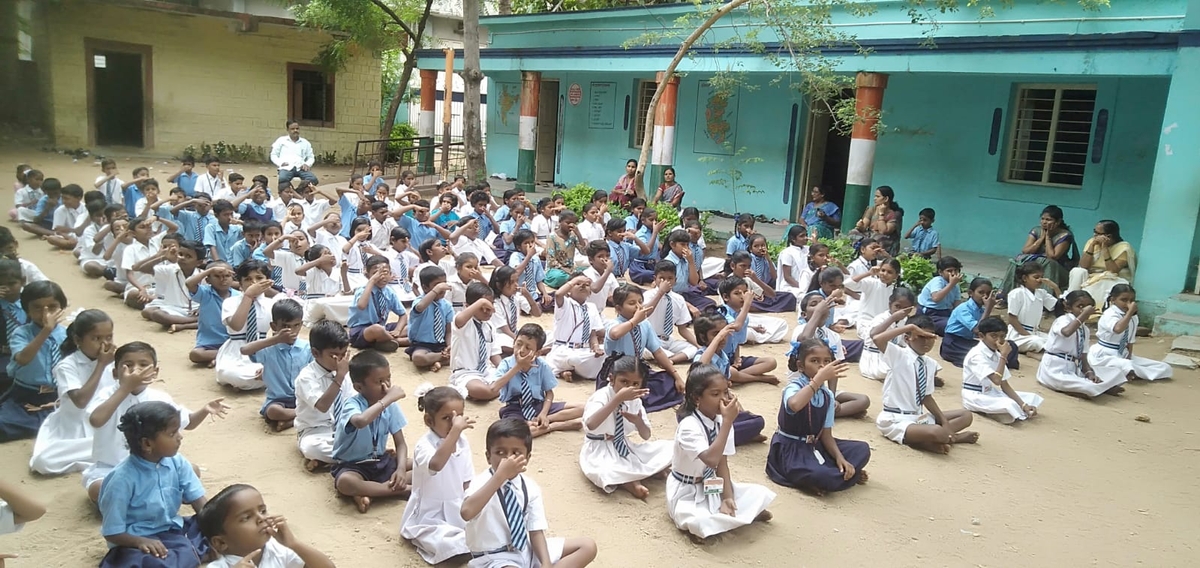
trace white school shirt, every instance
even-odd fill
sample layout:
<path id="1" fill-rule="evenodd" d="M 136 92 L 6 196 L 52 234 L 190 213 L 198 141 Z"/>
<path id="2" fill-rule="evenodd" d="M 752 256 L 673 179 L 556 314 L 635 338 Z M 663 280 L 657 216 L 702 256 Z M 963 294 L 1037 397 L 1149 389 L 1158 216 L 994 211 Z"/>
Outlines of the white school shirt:
<path id="1" fill-rule="evenodd" d="M 462 310 L 465 306 L 465 295 L 467 283 L 464 283 L 458 275 L 457 271 L 447 272 L 446 282 L 451 289 L 446 298 L 450 301 L 456 312 Z"/>
<path id="2" fill-rule="evenodd" d="M 433 262 L 428 261 L 419 263 L 413 270 L 412 281 L 416 290 L 420 290 L 423 294 L 420 283 L 421 282 L 420 275 L 425 268 L 436 266 Z M 437 265 L 448 277 L 452 274 L 456 274 L 455 259 L 448 254 L 439 261 Z"/>
<path id="3" fill-rule="evenodd" d="M 224 179 L 219 176 L 212 176 L 206 172 L 199 175 L 196 180 L 194 187 L 194 193 L 205 193 L 209 195 L 213 201 L 220 199 L 232 200 L 234 197 L 233 193 Z"/>
<path id="4" fill-rule="evenodd" d="M 515 336 L 520 326 L 519 317 L 522 312 L 528 312 L 531 307 L 523 294 L 517 293 L 510 297 L 506 296 L 497 296 L 494 303 L 495 309 L 492 317 L 490 321 L 496 330 L 498 330 L 507 325 Z"/>
<path id="5" fill-rule="evenodd" d="M 926 385 L 923 395 L 928 396 L 934 393 L 935 374 L 942 368 L 937 361 L 927 355 L 918 355 L 910 348 L 903 345 L 889 344 L 882 357 L 890 367 L 882 389 L 883 404 L 885 411 L 889 408 L 909 412 L 923 412 L 922 406 L 918 405 L 916 397 L 917 380 L 916 367 L 919 361 L 926 367 Z"/>
<path id="6" fill-rule="evenodd" d="M 1000 386 L 993 383 L 989 376 L 995 372 L 1002 359 L 1000 353 L 989 348 L 980 340 L 965 356 L 963 364 L 963 379 L 964 391 L 967 385 L 979 386 L 984 394 L 991 396 L 1005 396 Z M 1001 382 L 1008 381 L 1011 375 L 1009 369 L 1004 365 Z"/>
<path id="7" fill-rule="evenodd" d="M 593 332 L 604 330 L 604 323 L 594 305 L 589 302 L 585 302 L 581 305 L 570 297 L 565 297 L 562 304 L 554 312 L 554 327 L 552 331 L 552 336 L 555 342 L 582 344 L 586 347 Z M 590 328 L 583 328 L 583 314 L 586 311 Z"/>
<path id="8" fill-rule="evenodd" d="M 165 304 L 189 311 L 197 307 L 193 303 L 191 295 L 186 285 L 186 276 L 182 273 L 182 269 L 175 263 L 164 262 L 154 266 L 154 273 L 155 293 Z"/>
<path id="9" fill-rule="evenodd" d="M 304 568 L 305 563 L 296 552 L 280 543 L 271 536 L 267 543 L 261 550 L 261 555 L 258 561 L 254 565 L 258 568 Z M 232 568 L 242 561 L 243 557 L 232 555 L 224 555 L 207 565 L 207 568 Z"/>
<path id="10" fill-rule="evenodd" d="M 63 358 L 61 362 L 54 366 L 52 373 L 57 389 L 60 407 L 57 412 L 67 412 L 73 420 L 77 419 L 87 423 L 87 416 L 86 409 L 79 409 L 69 397 L 69 391 L 81 389 L 90 377 L 98 362 L 89 358 L 79 350 Z M 116 385 L 113 375 L 113 364 L 109 363 L 101 372 L 94 394 L 104 391 Z M 86 424 L 85 431 L 92 432 L 91 426 Z"/>
<path id="11" fill-rule="evenodd" d="M 356 395 L 348 376 L 342 381 L 339 394 L 325 413 L 318 411 L 315 405 L 335 379 L 335 372 L 324 369 L 316 360 L 304 367 L 297 375 L 295 380 L 296 412 L 294 424 L 298 432 L 315 427 L 333 428 L 337 412 L 342 402 Z"/>
<path id="12" fill-rule="evenodd" d="M 722 420 L 722 416 L 718 416 L 712 421 L 696 410 L 679 421 L 675 434 L 671 468 L 674 472 L 696 478 L 702 478 L 708 467 L 699 459 L 699 454 L 705 451 L 711 446 L 706 432 L 719 431 Z M 727 456 L 735 455 L 734 437 L 731 432 L 722 451 L 722 455 Z"/>
<path id="13" fill-rule="evenodd" d="M 392 248 L 386 248 L 382 250 L 389 263 L 393 278 L 389 284 L 395 287 L 402 300 L 406 301 L 412 298 L 413 282 L 410 275 L 415 267 L 420 263 L 418 257 L 409 251 L 397 251 Z M 403 289 L 406 284 L 408 289 Z"/>
<path id="14" fill-rule="evenodd" d="M 122 243 L 118 243 L 113 250 L 112 258 L 107 262 L 109 266 L 115 269 L 116 275 L 114 281 L 123 284 L 129 284 L 124 270 L 120 269 L 124 258 L 124 252 L 128 245 Z M 106 246 L 112 242 L 106 242 Z"/>
<path id="15" fill-rule="evenodd" d="M 96 178 L 95 184 L 102 184 L 95 189 L 104 193 L 106 201 L 110 204 L 123 204 L 123 187 L 125 183 L 119 177 L 114 177 L 108 181 L 104 181 L 107 176 L 101 175 Z"/>
<path id="16" fill-rule="evenodd" d="M 1085 359 L 1088 350 L 1090 331 L 1086 325 L 1079 325 L 1075 333 L 1068 336 L 1063 336 L 1063 330 L 1075 320 L 1076 316 L 1068 313 L 1058 317 L 1052 324 L 1045 347 L 1046 354 L 1056 353 L 1070 355 L 1080 360 Z M 1079 341 L 1082 334 L 1082 342 Z"/>
<path id="17" fill-rule="evenodd" d="M 809 250 L 807 246 L 803 247 L 790 245 L 780 252 L 778 260 L 776 289 L 793 290 L 806 290 L 811 281 L 811 271 L 809 267 Z M 798 284 L 794 287 L 787 283 L 784 274 L 789 274 Z"/>
<path id="18" fill-rule="evenodd" d="M 341 293 L 343 289 L 339 270 L 336 265 L 331 274 L 327 274 L 323 269 L 315 267 L 310 268 L 306 274 L 306 296 L 317 296 L 319 295 L 328 297 L 335 296 Z"/>
<path id="19" fill-rule="evenodd" d="M 535 235 L 540 244 L 543 244 L 552 232 L 552 220 L 542 215 L 537 215 L 530 221 L 530 226 L 531 230 Z"/>
<path id="20" fill-rule="evenodd" d="M 318 198 L 314 197 L 312 202 L 301 199 L 299 201 L 304 211 L 304 215 L 301 228 L 305 229 L 321 221 L 331 206 L 328 200 L 324 197 Z"/>
<path id="21" fill-rule="evenodd" d="M 144 197 L 137 199 L 134 207 L 135 215 L 140 217 L 144 215 L 143 211 L 147 204 L 148 204 L 148 200 Z"/>
<path id="22" fill-rule="evenodd" d="M 275 198 L 265 203 L 265 205 L 273 211 L 273 219 L 280 221 L 287 218 L 287 211 L 291 202 L 286 203 L 280 198 Z M 290 233 L 285 228 L 284 234 Z"/>
<path id="23" fill-rule="evenodd" d="M 860 293 L 858 322 L 871 321 L 880 314 L 889 312 L 889 300 L 892 293 L 895 288 L 895 284 L 889 285 L 884 284 L 878 277 L 868 276 L 857 283 L 857 289 Z"/>
<path id="24" fill-rule="evenodd" d="M 81 202 L 79 206 L 73 209 L 69 208 L 65 205 L 61 205 L 53 211 L 52 228 L 64 227 L 72 229 L 76 229 L 89 221 L 86 206 Z"/>
<path id="25" fill-rule="evenodd" d="M 465 537 L 468 548 L 473 552 L 482 553 L 507 547 L 510 543 L 509 525 L 498 491 L 488 501 L 476 517 L 466 523 Z M 522 474 L 511 480 L 511 486 L 518 506 L 524 507 L 525 528 L 528 532 L 548 530 L 548 524 L 545 514 L 541 489 L 533 479 Z M 484 487 L 493 475 L 488 469 L 476 475 L 471 481 L 465 492 L 465 497 L 469 497 Z"/>
<path id="26" fill-rule="evenodd" d="M 121 417 L 136 404 L 153 401 L 166 403 L 178 408 L 180 416 L 180 430 L 186 429 L 190 424 L 190 412 L 185 408 L 175 403 L 169 394 L 165 392 L 148 386 L 139 394 L 130 394 L 121 401 L 108 421 L 101 426 L 94 429 L 92 453 L 93 462 L 113 467 L 130 454 L 124 434 L 118 430 Z M 98 390 L 89 405 L 87 411 L 89 418 L 100 404 L 117 395 L 120 386 L 115 383 L 106 388 Z"/>
<path id="27" fill-rule="evenodd" d="M 15 191 L 14 203 L 19 207 L 32 207 L 44 196 L 44 192 L 40 189 L 34 189 L 27 185 Z M 96 180 L 103 179 L 103 175 Z"/>
<path id="28" fill-rule="evenodd" d="M 616 393 L 611 384 L 607 387 L 599 389 L 591 394 L 585 404 L 583 415 L 584 430 L 586 434 L 609 436 L 614 436 L 617 413 L 608 413 L 595 430 L 586 427 L 589 420 L 615 397 Z M 640 416 L 644 424 L 649 427 L 651 423 L 641 398 L 624 402 L 624 412 Z M 627 436 L 638 431 L 636 426 L 622 415 L 621 418 Z"/>
<path id="29" fill-rule="evenodd" d="M 33 263 L 23 258 L 19 258 L 18 260 L 21 267 L 23 279 L 26 285 L 36 282 L 47 281 L 48 279 L 40 269 Z"/>
<path id="30" fill-rule="evenodd" d="M 1111 304 L 1103 313 L 1097 323 L 1096 340 L 1119 346 L 1122 340 L 1126 340 L 1126 345 L 1133 345 L 1136 341 L 1136 332 L 1139 322 L 1139 316 L 1135 315 L 1132 317 L 1126 332 L 1120 333 L 1115 332 L 1115 325 L 1125 316 L 1125 312 L 1116 306 Z M 1123 357 L 1124 353 L 1118 354 Z"/>
<path id="31" fill-rule="evenodd" d="M 501 348 L 495 340 L 497 331 L 490 321 L 481 322 L 473 318 L 466 325 L 460 328 L 456 325 L 451 325 L 451 373 L 461 370 L 478 371 L 480 341 L 479 332 L 481 328 L 485 343 L 484 348 L 488 355 L 489 360 L 484 363 L 489 372 L 494 370 L 489 357 L 501 354 Z"/>
<path id="32" fill-rule="evenodd" d="M 619 285 L 615 276 L 610 272 L 607 279 L 599 292 L 594 292 L 588 297 L 587 302 L 595 307 L 598 313 L 604 310 L 608 300 L 613 292 Z M 586 276 L 594 283 L 600 279 L 600 273 L 594 268 L 590 266 L 582 272 Z"/>
<path id="33" fill-rule="evenodd" d="M 395 219 L 388 217 L 381 223 L 371 218 L 372 235 L 370 241 L 371 244 L 381 251 L 387 250 L 390 246 L 390 238 L 392 230 L 398 227 Z"/>
<path id="34" fill-rule="evenodd" d="M 691 314 L 683 297 L 674 291 L 668 291 L 667 297 L 660 301 L 656 308 L 647 318 L 654 332 L 662 339 L 669 339 L 674 333 L 676 326 L 691 324 L 692 320 Z M 673 323 L 669 329 L 665 329 L 666 303 L 672 303 Z M 655 287 L 644 293 L 643 305 L 648 305 L 657 297 L 658 291 Z"/>
<path id="35" fill-rule="evenodd" d="M 295 274 L 296 269 L 306 263 L 301 257 L 290 251 L 276 249 L 273 254 L 274 258 L 269 260 L 272 267 L 278 267 L 281 271 L 281 284 L 284 289 L 295 292 L 299 290 L 303 277 Z M 307 283 L 305 287 L 307 291 Z"/>
<path id="36" fill-rule="evenodd" d="M 1007 296 L 1008 308 L 1008 313 L 1016 316 L 1021 325 L 1028 331 L 1036 331 L 1042 319 L 1043 309 L 1052 310 L 1059 301 L 1043 288 L 1038 288 L 1035 293 L 1023 286 L 1019 286 L 1010 291 Z M 1013 339 L 1019 335 L 1011 326 L 1006 339 Z"/>
<path id="37" fill-rule="evenodd" d="M 157 249 L 151 241 L 144 245 L 135 240 L 130 244 L 126 246 L 122 256 L 122 260 L 120 266 L 122 272 L 129 271 L 135 281 L 143 287 L 148 287 L 154 285 L 154 275 L 132 270 L 134 265 L 147 259 L 157 254 Z"/>
<path id="38" fill-rule="evenodd" d="M 418 535 L 418 530 L 409 531 L 410 527 L 447 524 L 461 528 L 466 526 L 459 513 L 464 494 L 464 487 L 474 476 L 474 470 L 471 449 L 465 436 L 459 435 L 454 450 L 439 471 L 430 471 L 429 464 L 445 440 L 429 430 L 415 444 L 413 450 L 412 493 L 406 504 L 401 524 L 401 537 L 410 539 Z"/>
<path id="39" fill-rule="evenodd" d="M 578 222 L 577 229 L 585 242 L 590 242 L 594 240 L 603 240 L 605 236 L 605 233 L 603 225 L 585 220 Z"/>
<path id="40" fill-rule="evenodd" d="M 245 295 L 231 296 L 222 300 L 221 311 L 221 319 L 229 335 L 258 333 L 262 338 L 270 335 L 271 311 L 275 299 L 262 295 L 252 300 L 255 308 L 257 329 L 247 329 L 248 320 L 241 327 L 236 329 L 230 326 L 229 322 L 237 311 Z M 258 340 L 247 337 L 246 342 Z"/>
<path id="41" fill-rule="evenodd" d="M 104 226 L 93 223 L 85 228 L 78 240 L 76 250 L 80 253 L 78 258 L 80 262 L 95 261 L 103 263 L 103 250 L 98 254 L 93 252 L 93 248 L 95 244 L 95 236 Z"/>
<path id="42" fill-rule="evenodd" d="M 331 233 L 326 229 L 323 228 L 316 231 L 312 239 L 314 244 L 318 244 L 330 249 L 331 252 L 336 259 L 339 265 L 343 262 L 345 254 L 343 248 L 349 240 L 337 234 Z"/>
<path id="43" fill-rule="evenodd" d="M 480 238 L 470 239 L 464 235 L 459 237 L 453 247 L 456 254 L 473 253 L 479 260 L 479 265 L 482 266 L 490 264 L 497 259 L 493 248 L 487 242 Z"/>

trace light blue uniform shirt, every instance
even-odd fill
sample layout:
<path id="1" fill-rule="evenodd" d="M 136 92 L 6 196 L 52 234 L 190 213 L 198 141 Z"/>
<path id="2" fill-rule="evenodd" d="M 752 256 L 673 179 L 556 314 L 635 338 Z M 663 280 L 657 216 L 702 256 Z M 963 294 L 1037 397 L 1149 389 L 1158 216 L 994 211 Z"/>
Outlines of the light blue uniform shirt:
<path id="1" fill-rule="evenodd" d="M 33 211 L 36 215 L 40 215 L 48 207 L 52 207 L 46 218 L 49 219 L 49 217 L 57 207 L 61 205 L 61 198 L 53 201 L 53 204 L 49 196 L 43 195 L 34 203 Z"/>
<path id="2" fill-rule="evenodd" d="M 366 193 L 374 194 L 378 186 L 386 182 L 383 175 L 375 179 L 371 174 L 368 174 L 363 177 L 363 183 Z"/>
<path id="3" fill-rule="evenodd" d="M 479 238 L 486 239 L 490 233 L 494 232 L 497 228 L 487 216 L 483 216 L 476 214 L 471 214 L 462 218 L 463 223 L 459 223 L 461 225 L 471 218 L 475 218 L 479 229 Z"/>
<path id="4" fill-rule="evenodd" d="M 309 342 L 298 338 L 293 344 L 282 343 L 265 348 L 251 355 L 251 360 L 264 366 L 262 378 L 266 386 L 265 400 L 262 411 L 272 402 L 289 400 L 295 402 L 295 381 L 299 372 L 314 360 Z"/>
<path id="5" fill-rule="evenodd" d="M 639 223 L 639 219 L 635 216 L 631 214 L 625 218 L 626 228 L 629 231 L 634 231 L 637 227 Z"/>
<path id="6" fill-rule="evenodd" d="M 370 301 L 366 309 L 358 309 L 358 303 L 367 287 L 363 286 L 355 290 L 349 312 L 348 327 L 353 328 L 378 324 L 383 325 L 387 320 L 390 313 L 401 317 L 407 313 L 399 297 L 391 287 L 386 285 L 381 288 L 372 289 Z M 380 313 L 379 307 L 381 299 L 384 312 Z"/>
<path id="7" fill-rule="evenodd" d="M 358 216 L 357 211 L 357 206 L 350 201 L 349 194 L 343 193 L 338 200 L 338 205 L 340 209 L 341 227 L 340 236 L 347 239 L 351 238 L 350 232 L 350 228 L 353 221 Z"/>
<path id="8" fill-rule="evenodd" d="M 530 260 L 523 272 L 517 275 L 519 284 L 523 285 L 530 293 L 535 300 L 541 299 L 537 284 L 544 281 L 545 277 L 545 270 L 540 259 L 535 258 Z M 509 258 L 509 265 L 515 269 L 524 259 L 525 254 L 518 252 L 514 252 Z"/>
<path id="9" fill-rule="evenodd" d="M 914 252 L 921 253 L 927 252 L 936 248 L 940 243 L 939 234 L 937 230 L 931 227 L 928 229 L 918 226 L 912 230 L 912 241 L 911 245 Z"/>
<path id="10" fill-rule="evenodd" d="M 675 263 L 676 268 L 675 273 L 676 280 L 674 285 L 672 291 L 679 293 L 685 292 L 692 286 L 689 282 L 689 265 L 687 261 L 679 257 L 673 251 L 668 253 L 663 259 Z"/>
<path id="11" fill-rule="evenodd" d="M 356 428 L 349 422 L 353 416 L 363 413 L 370 405 L 362 395 L 358 394 L 343 401 L 338 410 L 332 458 L 338 463 L 353 463 L 380 458 L 387 452 L 387 441 L 389 436 L 401 431 L 407 422 L 399 406 L 395 403 L 388 405 L 378 417 L 364 428 Z"/>
<path id="12" fill-rule="evenodd" d="M 199 175 L 194 172 L 181 173 L 176 179 L 175 184 L 182 189 L 187 197 L 190 198 L 194 196 L 194 188 Z"/>
<path id="13" fill-rule="evenodd" d="M 8 363 L 7 372 L 12 379 L 23 386 L 37 390 L 42 387 L 54 388 L 56 383 L 52 375 L 53 366 L 62 359 L 59 349 L 66 336 L 66 328 L 57 325 L 44 342 L 32 360 L 27 365 L 18 365 L 14 356 Z M 17 327 L 9 339 L 10 350 L 14 355 L 25 349 L 41 331 L 42 327 L 32 322 Z"/>
<path id="14" fill-rule="evenodd" d="M 414 248 L 418 248 L 423 243 L 429 240 L 437 238 L 441 238 L 441 234 L 434 228 L 423 224 L 414 217 L 408 216 L 401 216 L 398 221 L 399 226 L 403 227 L 409 234 L 411 238 L 410 241 Z M 480 237 L 484 235 L 481 230 Z"/>
<path id="15" fill-rule="evenodd" d="M 983 314 L 983 306 L 978 305 L 974 300 L 969 300 L 953 308 L 945 329 L 945 333 L 969 339 L 975 339 L 974 330 Z"/>
<path id="16" fill-rule="evenodd" d="M 223 260 L 229 262 L 231 266 L 236 268 L 252 256 L 252 252 L 249 246 L 244 239 L 236 241 L 230 249 L 228 258 L 223 256 Z"/>
<path id="17" fill-rule="evenodd" d="M 782 406 L 784 410 L 788 415 L 792 415 L 796 414 L 787 405 L 786 401 L 812 382 L 802 373 L 796 373 L 789 381 L 783 390 L 782 397 Z M 822 385 L 818 391 L 813 396 L 809 404 L 816 408 L 825 408 L 833 399 L 833 394 L 826 385 Z M 823 428 L 832 428 L 834 423 L 835 416 L 835 412 L 829 410 L 826 414 Z"/>
<path id="18" fill-rule="evenodd" d="M 918 304 L 924 308 L 943 310 L 950 310 L 954 307 L 956 302 L 960 299 L 961 293 L 957 285 L 953 287 L 945 297 L 939 302 L 935 302 L 932 298 L 932 294 L 943 289 L 948 285 L 948 281 L 940 275 L 930 280 L 924 287 L 918 297 Z"/>
<path id="19" fill-rule="evenodd" d="M 618 278 L 624 277 L 633 259 L 637 258 L 640 253 L 639 247 L 635 244 L 627 241 L 615 242 L 610 239 L 606 239 L 609 248 L 610 256 L 613 266 L 612 275 Z"/>
<path id="20" fill-rule="evenodd" d="M 128 215 L 131 219 L 137 216 L 136 205 L 137 201 L 145 196 L 143 194 L 135 183 L 122 189 L 124 205 Z"/>
<path id="21" fill-rule="evenodd" d="M 641 351 L 636 350 L 633 341 L 633 330 L 618 339 L 613 339 L 611 335 L 613 327 L 628 320 L 619 315 L 615 320 L 609 320 L 605 322 L 604 350 L 608 354 L 620 353 L 621 354 L 640 358 Z M 641 348 L 647 350 L 652 353 L 661 348 L 661 343 L 649 321 L 644 320 L 637 325 L 640 331 L 641 339 Z"/>
<path id="22" fill-rule="evenodd" d="M 235 268 L 239 265 L 232 262 L 232 248 L 242 237 L 242 227 L 239 225 L 230 224 L 227 229 L 221 227 L 219 223 L 209 223 L 205 229 L 203 240 L 203 244 L 207 247 L 211 247 L 215 249 L 221 260 L 228 262 Z"/>
<path id="23" fill-rule="evenodd" d="M 552 390 L 559 385 L 549 364 L 543 358 L 537 357 L 531 369 L 526 373 L 517 373 L 502 389 L 499 396 L 499 401 L 506 402 L 520 402 L 522 384 L 528 383 L 534 400 L 544 401 L 546 391 Z M 501 377 L 516 366 L 515 356 L 509 356 L 501 361 L 496 371 L 496 378 Z"/>
<path id="24" fill-rule="evenodd" d="M 207 232 L 207 227 L 218 224 L 216 217 L 210 212 L 204 216 L 199 215 L 196 211 L 186 209 L 182 209 L 176 215 L 176 221 L 180 228 L 179 231 L 187 239 L 198 241 L 203 241 Z"/>
<path id="25" fill-rule="evenodd" d="M 747 341 L 749 320 L 748 317 L 745 323 L 728 337 L 724 350 L 727 358 L 732 359 L 738 347 Z M 737 318 L 738 312 L 734 310 L 728 305 L 722 305 L 718 307 L 718 311 L 725 319 L 728 324 L 732 324 Z"/>
<path id="26" fill-rule="evenodd" d="M 508 205 L 501 205 L 495 212 L 492 217 L 498 221 L 496 222 L 502 222 L 510 218 L 510 209 Z"/>
<path id="27" fill-rule="evenodd" d="M 516 221 L 512 218 L 500 222 L 500 234 L 513 234 L 518 230 L 532 230 L 528 222 L 523 223 L 521 227 L 516 227 Z M 512 251 L 515 250 L 515 246 L 510 242 L 504 242 L 504 250 Z"/>
<path id="28" fill-rule="evenodd" d="M 718 350 L 713 356 L 710 364 L 720 370 L 725 377 L 729 379 L 731 366 L 729 356 L 722 350 Z M 704 352 L 704 350 L 702 349 L 697 351 L 693 359 L 693 363 L 699 363 Z"/>
<path id="29" fill-rule="evenodd" d="M 434 335 L 433 327 L 434 321 L 434 312 L 439 310 L 446 325 L 452 322 L 455 314 L 451 302 L 444 297 L 432 303 L 423 311 L 418 311 L 418 304 L 422 301 L 423 295 L 414 300 L 409 328 L 409 336 L 414 341 L 422 343 L 446 343 L 450 340 L 448 334 L 439 341 Z"/>
<path id="30" fill-rule="evenodd" d="M 726 255 L 730 256 L 739 251 L 748 251 L 748 242 L 747 238 L 739 234 L 735 234 L 734 236 L 728 239 L 727 244 Z"/>
<path id="31" fill-rule="evenodd" d="M 221 318 L 222 305 L 224 300 L 209 284 L 200 284 L 192 298 L 198 305 L 198 323 L 195 347 L 219 348 L 228 338 L 228 332 Z M 241 292 L 233 289 L 229 289 L 230 297 L 240 296 Z"/>
<path id="32" fill-rule="evenodd" d="M 102 517 L 102 537 L 124 534 L 148 538 L 183 526 L 183 518 L 178 514 L 182 504 L 193 502 L 203 497 L 205 492 L 189 461 L 180 454 L 152 463 L 132 454 L 119 463 L 104 479 L 100 492 L 98 504 Z"/>
<path id="33" fill-rule="evenodd" d="M 659 243 L 657 238 L 655 238 L 651 227 L 647 226 L 643 226 L 635 232 L 636 237 L 645 243 L 650 247 L 649 253 L 644 255 L 640 254 L 640 249 L 638 249 L 638 254 L 636 258 L 643 260 L 657 260 L 659 256 Z"/>

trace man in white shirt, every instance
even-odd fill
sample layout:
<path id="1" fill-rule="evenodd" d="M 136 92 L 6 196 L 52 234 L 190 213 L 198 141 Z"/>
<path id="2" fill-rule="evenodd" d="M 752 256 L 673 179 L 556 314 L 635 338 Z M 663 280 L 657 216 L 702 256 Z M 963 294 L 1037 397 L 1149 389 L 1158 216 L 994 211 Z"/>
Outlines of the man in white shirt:
<path id="1" fill-rule="evenodd" d="M 299 123 L 293 120 L 287 123 L 288 135 L 279 137 L 272 145 L 271 154 L 271 160 L 278 168 L 279 183 L 288 183 L 294 178 L 299 177 L 315 185 L 319 183 L 318 178 L 309 170 L 315 161 L 313 149 L 310 143 L 300 136 Z"/>

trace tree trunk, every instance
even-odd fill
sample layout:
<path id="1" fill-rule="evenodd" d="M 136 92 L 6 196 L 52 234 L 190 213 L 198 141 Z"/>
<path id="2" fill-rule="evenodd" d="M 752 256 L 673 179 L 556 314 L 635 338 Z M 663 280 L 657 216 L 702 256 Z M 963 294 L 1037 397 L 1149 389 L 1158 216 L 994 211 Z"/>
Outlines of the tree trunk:
<path id="1" fill-rule="evenodd" d="M 423 36 L 429 17 L 434 0 L 426 0 L 422 16 L 418 22 L 414 37 L 408 37 L 401 49 L 402 53 L 405 59 L 400 79 L 381 128 L 380 138 L 389 138 L 400 106 L 406 95 L 412 72 L 416 65 L 415 51 L 420 48 L 423 41 Z"/>
<path id="2" fill-rule="evenodd" d="M 498 11 L 500 15 L 512 15 L 512 4 L 511 0 L 499 0 L 498 5 Z"/>
<path id="3" fill-rule="evenodd" d="M 464 0 L 463 5 L 464 39 L 464 58 L 462 76 L 465 84 L 464 97 L 464 144 L 466 156 L 466 176 L 473 181 L 486 179 L 487 171 L 482 136 L 482 125 L 480 111 L 480 99 L 481 83 L 484 77 L 480 69 L 479 38 L 479 0 Z"/>
<path id="4" fill-rule="evenodd" d="M 651 147 L 655 114 L 658 103 L 667 83 L 665 81 L 658 84 L 650 102 L 647 112 L 641 150 L 635 175 L 635 193 L 640 197 L 645 197 L 644 174 Z M 672 77 L 678 65 L 694 44 L 719 20 L 737 8 L 749 2 L 751 0 L 732 0 L 716 11 L 685 39 L 664 72 L 664 77 Z"/>

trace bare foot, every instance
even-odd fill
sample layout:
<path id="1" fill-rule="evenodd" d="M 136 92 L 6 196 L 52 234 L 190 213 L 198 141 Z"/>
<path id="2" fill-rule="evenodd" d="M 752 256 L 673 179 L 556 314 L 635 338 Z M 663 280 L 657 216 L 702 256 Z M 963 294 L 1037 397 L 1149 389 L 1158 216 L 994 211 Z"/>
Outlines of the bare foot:
<path id="1" fill-rule="evenodd" d="M 215 368 L 215 358 L 214 360 L 209 362 L 207 365 L 208 368 Z"/>
<path id="2" fill-rule="evenodd" d="M 168 326 L 167 331 L 169 334 L 173 334 L 177 332 L 178 331 L 176 327 L 176 325 L 172 324 L 172 325 Z"/>
<path id="3" fill-rule="evenodd" d="M 1116 396 L 1125 392 L 1125 388 L 1121 386 L 1117 386 L 1107 390 L 1104 394 Z"/>
<path id="4" fill-rule="evenodd" d="M 322 468 L 324 464 L 318 460 L 310 459 L 306 459 L 304 463 L 304 467 L 307 472 L 313 473 Z"/>
<path id="5" fill-rule="evenodd" d="M 860 475 L 857 484 L 866 484 L 869 480 L 869 476 L 866 470 L 860 470 Z"/>
<path id="6" fill-rule="evenodd" d="M 639 482 L 635 481 L 623 484 L 620 487 L 625 490 L 635 497 L 641 499 L 646 499 L 649 494 L 649 490 Z"/>
<path id="7" fill-rule="evenodd" d="M 957 444 L 973 444 L 977 442 L 979 438 L 979 433 L 972 431 L 963 431 L 957 433 L 952 436 L 952 443 Z"/>
<path id="8" fill-rule="evenodd" d="M 757 434 L 754 438 L 750 439 L 747 443 L 761 443 L 766 441 L 767 437 L 762 434 Z"/>
<path id="9" fill-rule="evenodd" d="M 951 448 L 951 444 L 934 444 L 932 451 L 945 455 L 949 455 Z"/>
<path id="10" fill-rule="evenodd" d="M 282 432 L 293 427 L 295 423 L 291 420 L 284 421 L 274 421 L 274 428 L 275 432 Z"/>
<path id="11" fill-rule="evenodd" d="M 773 375 L 762 375 L 762 382 L 774 385 L 780 385 L 780 379 Z"/>
<path id="12" fill-rule="evenodd" d="M 431 372 L 435 372 L 440 371 L 441 367 L 442 369 L 442 364 L 439 362 L 435 362 L 430 366 L 430 370 Z"/>
<path id="13" fill-rule="evenodd" d="M 370 498 L 365 496 L 354 496 L 353 499 L 355 505 L 359 512 L 364 514 L 368 512 L 371 504 Z"/>
<path id="14" fill-rule="evenodd" d="M 940 377 L 936 376 L 934 377 L 934 381 L 935 387 L 939 388 L 944 386 L 944 380 Z"/>
<path id="15" fill-rule="evenodd" d="M 574 381 L 574 374 L 571 370 L 566 370 L 561 373 L 560 378 L 564 381 L 569 383 Z"/>
<path id="16" fill-rule="evenodd" d="M 768 522 L 773 519 L 773 514 L 768 510 L 764 510 L 755 517 L 754 522 Z"/>

